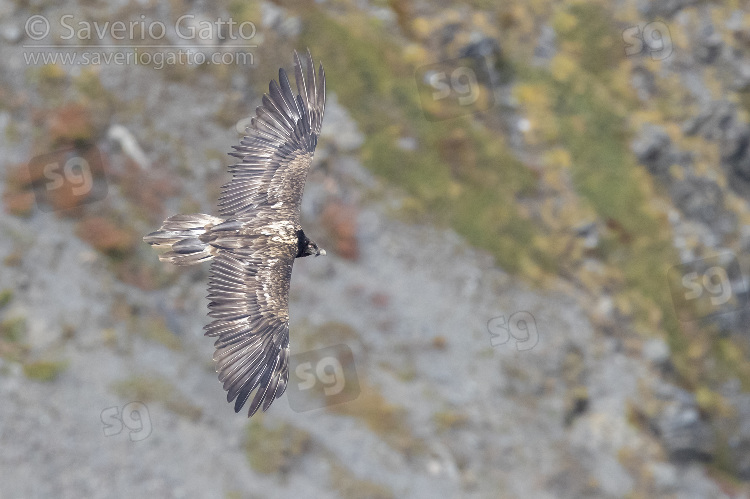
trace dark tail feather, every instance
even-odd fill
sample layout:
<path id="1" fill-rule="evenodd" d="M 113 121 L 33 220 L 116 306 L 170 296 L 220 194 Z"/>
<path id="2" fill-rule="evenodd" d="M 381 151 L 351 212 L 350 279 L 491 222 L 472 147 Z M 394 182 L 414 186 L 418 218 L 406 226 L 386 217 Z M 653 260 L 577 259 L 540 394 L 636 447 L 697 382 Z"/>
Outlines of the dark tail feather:
<path id="1" fill-rule="evenodd" d="M 159 255 L 159 259 L 177 265 L 189 265 L 213 259 L 212 247 L 199 239 L 208 229 L 223 222 L 223 219 L 203 214 L 196 214 L 184 215 L 180 214 L 166 219 L 160 229 L 145 236 L 142 240 L 158 249 L 167 249 L 168 251 Z"/>

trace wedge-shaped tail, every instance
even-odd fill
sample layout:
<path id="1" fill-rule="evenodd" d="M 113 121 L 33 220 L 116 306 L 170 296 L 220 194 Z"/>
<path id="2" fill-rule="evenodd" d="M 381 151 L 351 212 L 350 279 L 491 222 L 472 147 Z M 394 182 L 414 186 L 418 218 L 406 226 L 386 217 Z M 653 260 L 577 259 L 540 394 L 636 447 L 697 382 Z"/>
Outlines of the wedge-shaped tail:
<path id="1" fill-rule="evenodd" d="M 205 236 L 213 227 L 224 222 L 219 218 L 204 214 L 196 214 L 171 216 L 165 220 L 160 229 L 145 236 L 142 240 L 158 249 L 166 249 L 167 251 L 159 255 L 159 260 L 182 266 L 195 264 L 212 259 L 216 249 L 209 245 Z"/>

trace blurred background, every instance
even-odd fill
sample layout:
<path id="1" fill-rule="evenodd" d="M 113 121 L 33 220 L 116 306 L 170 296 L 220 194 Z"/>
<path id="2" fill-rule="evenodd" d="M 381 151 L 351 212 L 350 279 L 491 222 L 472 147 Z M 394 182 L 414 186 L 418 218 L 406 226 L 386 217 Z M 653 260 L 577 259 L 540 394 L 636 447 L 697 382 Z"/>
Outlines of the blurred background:
<path id="1" fill-rule="evenodd" d="M 750 497 L 750 379 L 747 278 L 750 262 L 750 3 L 683 0 L 443 2 L 373 0 L 140 2 L 0 2 L 0 195 L 0 497 L 341 497 L 345 498 L 522 497 L 548 498 Z M 303 227 L 329 256 L 296 261 L 290 295 L 292 369 L 288 391 L 263 415 L 234 414 L 214 373 L 212 340 L 205 337 L 208 265 L 178 268 L 163 264 L 141 238 L 173 213 L 215 213 L 220 186 L 228 180 L 229 153 L 280 67 L 293 71 L 293 51 L 307 49 L 326 68 L 328 96 L 324 125 L 302 204 Z"/>

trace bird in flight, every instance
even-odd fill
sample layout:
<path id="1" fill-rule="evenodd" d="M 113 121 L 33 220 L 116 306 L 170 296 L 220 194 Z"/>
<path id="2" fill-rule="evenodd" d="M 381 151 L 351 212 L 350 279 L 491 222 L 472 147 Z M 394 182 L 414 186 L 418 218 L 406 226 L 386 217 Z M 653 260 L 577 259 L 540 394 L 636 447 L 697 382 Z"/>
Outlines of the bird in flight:
<path id="1" fill-rule="evenodd" d="M 204 214 L 176 215 L 166 219 L 160 229 L 145 236 L 144 242 L 167 251 L 159 255 L 160 260 L 179 265 L 190 265 L 211 260 L 208 291 L 210 323 L 205 328 L 205 336 L 216 337 L 214 359 L 219 379 L 227 393 L 227 402 L 234 402 L 235 412 L 239 412 L 254 391 L 248 414 L 249 418 L 261 407 L 265 412 L 273 401 L 284 393 L 288 380 L 289 334 L 288 296 L 294 259 L 311 255 L 325 255 L 325 251 L 306 236 L 300 224 L 300 205 L 306 179 L 321 128 L 325 105 L 325 74 L 321 63 L 316 74 L 313 60 L 309 50 L 303 62 L 295 50 L 295 74 L 297 95 L 293 94 L 287 75 L 283 68 L 279 70 L 279 82 L 272 81 L 244 137 L 231 154 L 240 160 L 229 168 L 233 179 L 222 187 L 219 203 L 219 217 Z"/>

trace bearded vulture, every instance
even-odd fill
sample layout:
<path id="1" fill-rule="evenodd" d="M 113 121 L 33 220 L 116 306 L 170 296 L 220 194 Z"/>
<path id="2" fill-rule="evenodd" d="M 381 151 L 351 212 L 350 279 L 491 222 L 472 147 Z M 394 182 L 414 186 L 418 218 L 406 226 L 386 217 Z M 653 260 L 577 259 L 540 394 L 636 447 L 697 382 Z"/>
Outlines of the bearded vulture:
<path id="1" fill-rule="evenodd" d="M 145 236 L 144 242 L 167 251 L 159 255 L 160 260 L 177 265 L 190 265 L 211 260 L 208 290 L 209 315 L 214 320 L 205 327 L 205 336 L 216 337 L 214 359 L 219 379 L 227 393 L 227 402 L 235 401 L 234 410 L 238 413 L 254 391 L 248 414 L 250 418 L 261 406 L 264 412 L 285 390 L 288 380 L 289 338 L 288 296 L 294 259 L 311 255 L 325 255 L 325 251 L 306 236 L 300 224 L 300 205 L 306 179 L 321 128 L 325 105 L 325 74 L 321 63 L 317 75 L 309 49 L 303 65 L 298 53 L 294 52 L 297 95 L 293 94 L 287 75 L 283 68 L 279 70 L 279 83 L 273 80 L 241 142 L 231 154 L 240 160 L 229 168 L 233 178 L 222 189 L 219 201 L 219 217 L 204 214 L 176 215 L 166 219 L 160 229 Z"/>

